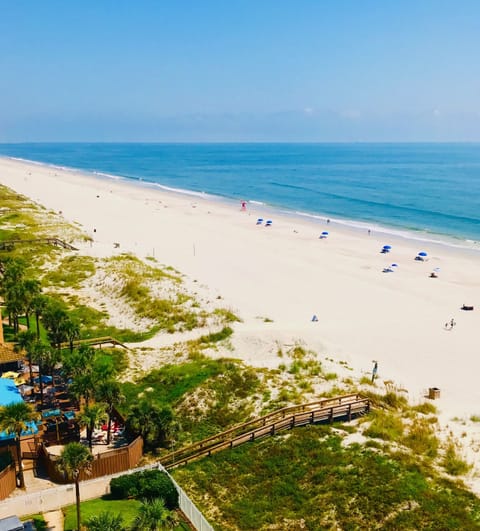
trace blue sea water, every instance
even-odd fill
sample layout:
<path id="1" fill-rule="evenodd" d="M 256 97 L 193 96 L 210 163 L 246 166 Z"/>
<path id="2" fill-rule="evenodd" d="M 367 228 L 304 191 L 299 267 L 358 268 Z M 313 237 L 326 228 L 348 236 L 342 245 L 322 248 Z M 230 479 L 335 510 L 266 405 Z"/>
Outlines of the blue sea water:
<path id="1" fill-rule="evenodd" d="M 86 144 L 52 144 L 0 144 L 0 155 L 18 158 L 108 175 L 114 175 L 182 190 L 201 192 L 229 199 L 244 199 L 295 213 L 320 216 L 350 222 L 418 232 L 424 235 L 439 235 L 464 240 L 480 240 L 480 144 L 134 144 Z"/>

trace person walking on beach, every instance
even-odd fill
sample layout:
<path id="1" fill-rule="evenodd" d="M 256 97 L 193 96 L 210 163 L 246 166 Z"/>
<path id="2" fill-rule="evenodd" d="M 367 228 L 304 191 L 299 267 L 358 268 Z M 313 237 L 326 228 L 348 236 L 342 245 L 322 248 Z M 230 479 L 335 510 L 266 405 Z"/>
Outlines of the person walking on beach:
<path id="1" fill-rule="evenodd" d="M 452 318 L 450 322 L 450 325 L 452 329 L 453 329 L 453 328 L 456 324 L 456 323 L 453 318 Z"/>
<path id="2" fill-rule="evenodd" d="M 372 372 L 372 376 L 371 383 L 373 384 L 376 378 L 378 370 L 378 362 L 376 361 L 374 361 L 374 366 Z"/>

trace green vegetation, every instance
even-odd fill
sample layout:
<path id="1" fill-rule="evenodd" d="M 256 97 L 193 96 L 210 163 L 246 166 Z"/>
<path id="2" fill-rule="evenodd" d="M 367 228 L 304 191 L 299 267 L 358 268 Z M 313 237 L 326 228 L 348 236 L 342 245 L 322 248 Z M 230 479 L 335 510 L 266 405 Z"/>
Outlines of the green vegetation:
<path id="1" fill-rule="evenodd" d="M 67 288 L 78 289 L 84 281 L 95 274 L 95 259 L 89 256 L 75 255 L 71 255 L 62 259 L 56 269 L 48 272 L 43 278 L 43 282 L 47 285 L 52 285 L 58 288 Z"/>
<path id="2" fill-rule="evenodd" d="M 309 426 L 286 434 L 217 454 L 173 471 L 173 475 L 218 529 L 270 529 L 275 528 L 304 529 L 370 529 L 374 527 L 393 530 L 406 529 L 476 529 L 480 524 L 480 502 L 478 498 L 459 485 L 440 478 L 432 472 L 426 477 L 413 459 L 409 462 L 357 444 L 343 445 L 341 435 L 331 433 L 329 427 Z"/>
<path id="3" fill-rule="evenodd" d="M 398 439 L 403 435 L 404 429 L 403 423 L 401 417 L 396 413 L 380 410 L 375 410 L 370 413 L 371 422 L 369 426 L 365 431 L 364 434 L 369 437 L 382 439 L 386 441 L 394 441 Z"/>
<path id="4" fill-rule="evenodd" d="M 141 504 L 139 500 L 132 499 L 126 500 L 116 500 L 103 498 L 82 502 L 81 507 L 82 521 L 86 521 L 102 512 L 110 512 L 114 514 L 121 514 L 126 525 L 132 525 Z M 77 529 L 76 524 L 76 505 L 71 505 L 63 509 L 65 517 L 64 524 L 65 531 L 73 531 Z"/>
<path id="5" fill-rule="evenodd" d="M 458 447 L 454 440 L 451 437 L 447 442 L 444 455 L 441 463 L 447 473 L 454 476 L 457 476 L 465 474 L 471 469 L 471 465 L 466 462 L 459 454 Z"/>
<path id="6" fill-rule="evenodd" d="M 48 528 L 44 518 L 42 514 L 36 514 L 32 515 L 29 515 L 24 517 L 20 517 L 22 522 L 32 521 L 37 531 L 48 531 L 49 528 Z"/>
<path id="7" fill-rule="evenodd" d="M 168 509 L 174 509 L 178 508 L 178 502 L 179 498 L 178 493 L 173 483 L 167 474 L 159 470 L 154 469 L 136 473 L 123 475 L 110 481 L 111 499 L 127 499 L 131 498 L 142 499 L 149 499 L 162 498 L 165 504 Z"/>

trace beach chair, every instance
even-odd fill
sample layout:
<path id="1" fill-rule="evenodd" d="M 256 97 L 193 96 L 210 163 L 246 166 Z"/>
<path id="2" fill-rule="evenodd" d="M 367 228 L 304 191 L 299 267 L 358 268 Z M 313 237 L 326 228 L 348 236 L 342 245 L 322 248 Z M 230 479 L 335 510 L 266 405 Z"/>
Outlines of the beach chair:
<path id="1" fill-rule="evenodd" d="M 272 226 L 272 220 L 267 220 L 265 224 L 266 227 L 268 227 Z"/>
<path id="2" fill-rule="evenodd" d="M 264 220 L 262 219 L 264 218 L 258 218 L 256 224 L 257 225 L 262 225 Z"/>

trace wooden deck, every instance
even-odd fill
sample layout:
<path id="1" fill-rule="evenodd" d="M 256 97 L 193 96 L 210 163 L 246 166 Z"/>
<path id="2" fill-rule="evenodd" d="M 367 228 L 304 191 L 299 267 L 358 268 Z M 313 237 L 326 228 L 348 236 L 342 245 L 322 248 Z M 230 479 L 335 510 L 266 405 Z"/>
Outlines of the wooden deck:
<path id="1" fill-rule="evenodd" d="M 370 400 L 357 394 L 352 394 L 329 399 L 325 399 L 301 405 L 284 408 L 230 429 L 221 433 L 165 455 L 160 460 L 162 465 L 167 469 L 175 467 L 228 448 L 233 448 L 242 444 L 273 435 L 278 432 L 309 424 L 322 423 L 331 423 L 336 420 L 348 420 L 368 413 L 370 409 Z"/>

